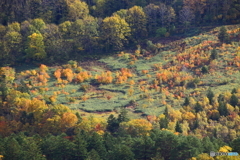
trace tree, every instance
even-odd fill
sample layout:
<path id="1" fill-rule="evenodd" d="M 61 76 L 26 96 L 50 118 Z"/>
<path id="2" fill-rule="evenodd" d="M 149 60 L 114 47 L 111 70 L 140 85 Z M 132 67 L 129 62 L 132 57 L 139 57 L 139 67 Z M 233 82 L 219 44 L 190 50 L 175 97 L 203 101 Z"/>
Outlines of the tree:
<path id="1" fill-rule="evenodd" d="M 195 17 L 193 12 L 189 7 L 185 6 L 184 6 L 182 10 L 180 10 L 179 15 L 179 19 L 180 23 L 182 23 L 185 27 L 185 29 L 188 28 L 188 27 L 194 19 Z"/>
<path id="2" fill-rule="evenodd" d="M 28 58 L 36 60 L 41 60 L 45 58 L 46 58 L 47 54 L 46 56 L 45 48 L 43 40 L 43 37 L 41 33 L 34 33 L 28 37 L 27 49 L 25 50 L 26 54 L 26 58 Z"/>
<path id="3" fill-rule="evenodd" d="M 233 93 L 230 99 L 230 105 L 234 106 L 233 107 L 237 106 L 238 102 L 238 97 L 234 94 Z"/>
<path id="4" fill-rule="evenodd" d="M 229 36 L 225 27 L 223 25 L 220 29 L 218 36 L 218 40 L 219 39 L 221 43 L 229 43 Z"/>
<path id="5" fill-rule="evenodd" d="M 83 2 L 79 0 L 75 0 L 67 1 L 69 0 L 65 1 L 67 2 L 68 14 L 67 16 L 68 20 L 74 21 L 78 19 L 82 19 L 88 15 L 89 13 L 88 4 L 87 6 L 86 2 Z"/>
<path id="6" fill-rule="evenodd" d="M 213 100 L 214 94 L 210 88 L 207 93 L 207 98 L 209 99 L 209 103 L 212 105 L 213 104 Z"/>
<path id="7" fill-rule="evenodd" d="M 155 131 L 151 132 L 151 135 L 150 135 L 153 141 L 155 141 L 155 148 L 161 155 L 165 159 L 170 159 L 170 156 L 171 158 L 173 154 L 175 154 L 174 152 L 178 153 L 179 152 L 175 150 L 178 146 L 180 142 L 178 137 L 174 134 L 168 131 L 153 130 Z"/>
<path id="8" fill-rule="evenodd" d="M 161 118 L 159 122 L 160 126 L 160 130 L 161 129 L 165 128 L 166 130 L 168 127 L 168 125 L 169 121 L 167 117 L 163 117 L 165 118 Z"/>
<path id="9" fill-rule="evenodd" d="M 75 148 L 75 144 L 64 137 L 66 137 L 66 134 L 62 134 L 57 136 L 50 135 L 45 137 L 42 142 L 41 144 L 41 148 L 44 155 L 46 155 L 46 158 L 49 159 L 72 159 L 74 154 L 74 152 L 73 148 Z"/>
<path id="10" fill-rule="evenodd" d="M 130 8 L 127 12 L 126 22 L 128 23 L 131 29 L 131 35 L 134 41 L 139 41 L 140 38 L 143 38 L 147 36 L 146 25 L 147 22 L 145 13 L 143 12 L 143 8 L 138 6 L 133 6 L 135 7 Z"/>
<path id="11" fill-rule="evenodd" d="M 155 142 L 148 136 L 144 136 L 139 138 L 134 139 L 134 143 L 132 147 L 133 148 L 133 152 L 135 155 L 135 159 L 151 159 L 156 153 L 155 146 Z"/>
<path id="12" fill-rule="evenodd" d="M 144 119 L 133 119 L 127 122 L 124 122 L 120 123 L 120 126 L 126 130 L 132 135 L 136 136 L 139 135 L 147 135 L 148 133 L 152 128 L 152 124 L 146 120 Z"/>
<path id="13" fill-rule="evenodd" d="M 169 24 L 175 21 L 175 12 L 173 8 L 165 5 L 166 4 L 160 3 L 159 8 L 159 12 L 161 27 L 168 27 L 171 25 Z"/>
<path id="14" fill-rule="evenodd" d="M 127 114 L 128 113 L 126 109 L 122 109 L 120 112 L 120 114 L 119 114 L 117 119 L 119 123 L 124 122 L 128 122 L 130 120 Z"/>
<path id="15" fill-rule="evenodd" d="M 88 158 L 87 156 L 86 160 L 101 160 L 100 156 L 99 156 L 98 152 L 95 151 L 97 150 L 92 149 L 88 154 Z"/>
<path id="16" fill-rule="evenodd" d="M 17 60 L 21 60 L 21 54 L 20 54 L 22 50 L 22 44 L 21 46 L 22 41 L 22 37 L 20 33 L 15 31 L 8 31 L 4 37 L 3 38 L 3 51 L 2 49 L 0 60 L 2 61 L 2 65 L 6 65 L 13 64 Z"/>
<path id="17" fill-rule="evenodd" d="M 176 123 L 175 130 L 177 132 L 182 133 L 183 132 L 180 124 L 178 120 Z"/>
<path id="18" fill-rule="evenodd" d="M 158 26 L 159 10 L 159 6 L 157 5 L 155 5 L 151 3 L 152 4 L 150 4 L 145 7 L 144 6 L 144 11 L 146 15 L 147 19 L 147 26 L 148 32 L 150 35 L 155 34 L 156 30 L 159 25 Z"/>
<path id="19" fill-rule="evenodd" d="M 105 148 L 102 137 L 98 134 L 95 132 L 93 132 L 92 137 L 89 139 L 88 144 L 88 148 L 87 146 L 88 151 L 91 151 L 93 149 L 97 152 L 101 159 L 105 159 L 105 158 L 107 154 L 106 148 Z"/>
<path id="20" fill-rule="evenodd" d="M 220 102 L 219 105 L 218 110 L 221 116 L 228 116 L 229 114 L 226 103 Z"/>
<path id="21" fill-rule="evenodd" d="M 196 113 L 201 112 L 199 111 L 203 111 L 203 108 L 199 102 L 198 101 L 195 105 L 194 110 L 195 108 Z"/>
<path id="22" fill-rule="evenodd" d="M 186 97 L 183 104 L 184 106 L 188 106 L 190 104 L 189 97 Z"/>
<path id="23" fill-rule="evenodd" d="M 210 59 L 213 60 L 218 58 L 218 54 L 216 49 L 213 49 L 211 52 Z"/>
<path id="24" fill-rule="evenodd" d="M 108 124 L 106 129 L 111 133 L 113 133 L 117 131 L 119 127 L 119 121 L 116 119 L 118 118 L 116 118 L 111 114 L 108 118 L 107 124 L 108 122 Z"/>
<path id="25" fill-rule="evenodd" d="M 204 74 L 209 73 L 208 67 L 207 66 L 203 66 L 201 69 L 201 72 Z"/>
<path id="26" fill-rule="evenodd" d="M 84 160 L 88 157 L 87 146 L 87 142 L 84 136 L 84 135 L 79 132 L 74 138 L 74 142 L 75 146 L 74 150 L 75 152 L 74 157 L 79 160 Z"/>
<path id="27" fill-rule="evenodd" d="M 107 17 L 103 20 L 101 28 L 101 37 L 103 41 L 106 45 L 106 49 L 114 49 L 118 50 L 122 48 L 127 42 L 128 41 L 127 39 L 130 35 L 131 30 L 128 23 L 123 19 L 118 16 L 113 16 L 111 17 Z"/>
<path id="28" fill-rule="evenodd" d="M 193 136 L 181 136 L 183 137 L 179 137 L 180 141 L 179 146 L 178 144 L 176 148 L 174 148 L 173 153 L 171 156 L 171 158 L 172 160 L 179 159 L 188 159 L 192 157 L 194 157 L 202 153 L 202 146 L 201 141 L 197 138 Z"/>
<path id="29" fill-rule="evenodd" d="M 123 144 L 116 144 L 113 149 L 109 154 L 109 159 L 114 160 L 134 160 L 134 154 L 128 146 Z"/>
<path id="30" fill-rule="evenodd" d="M 204 137 L 202 140 L 203 149 L 203 153 L 209 153 L 211 151 L 217 151 L 218 148 L 215 148 L 215 147 L 211 141 L 209 137 Z"/>
<path id="31" fill-rule="evenodd" d="M 10 136 L 10 137 L 5 138 L 5 147 L 4 145 L 5 150 L 4 155 L 3 155 L 5 159 L 17 160 L 21 159 L 22 151 L 22 149 L 18 142 L 14 137 Z"/>
<path id="32" fill-rule="evenodd" d="M 233 152 L 237 152 L 240 153 L 240 137 L 239 137 L 235 139 L 231 142 L 232 149 L 233 147 Z"/>

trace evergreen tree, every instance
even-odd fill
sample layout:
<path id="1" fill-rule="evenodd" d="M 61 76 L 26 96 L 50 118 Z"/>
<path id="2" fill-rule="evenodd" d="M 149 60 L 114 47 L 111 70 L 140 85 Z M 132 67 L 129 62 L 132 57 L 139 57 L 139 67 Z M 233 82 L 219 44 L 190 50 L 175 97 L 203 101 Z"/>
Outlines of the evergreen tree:
<path id="1" fill-rule="evenodd" d="M 212 105 L 213 104 L 213 100 L 214 94 L 210 88 L 207 93 L 207 98 L 209 99 L 209 103 Z"/>
<path id="2" fill-rule="evenodd" d="M 118 120 L 119 123 L 124 122 L 128 122 L 129 120 L 129 118 L 127 114 L 127 110 L 126 109 L 122 109 L 119 115 L 117 120 Z"/>
<path id="3" fill-rule="evenodd" d="M 192 130 L 194 130 L 198 128 L 199 127 L 199 123 L 198 119 L 196 119 L 193 124 Z"/>
<path id="4" fill-rule="evenodd" d="M 201 154 L 203 150 L 201 142 L 199 139 L 193 136 L 181 136 L 180 138 L 179 136 L 180 142 L 178 146 L 174 149 L 170 159 L 173 160 L 180 159 L 178 160 L 183 159 L 183 160 L 188 159 L 192 157 L 196 157 L 197 155 Z"/>
<path id="5" fill-rule="evenodd" d="M 216 49 L 213 49 L 211 52 L 210 59 L 213 60 L 218 58 L 218 54 Z"/>
<path id="6" fill-rule="evenodd" d="M 188 106 L 190 104 L 189 99 L 189 97 L 186 97 L 183 104 L 184 106 Z"/>
<path id="7" fill-rule="evenodd" d="M 108 117 L 107 124 L 108 122 L 107 127 L 106 129 L 110 132 L 113 133 L 117 131 L 119 127 L 119 121 L 121 119 L 123 118 L 119 118 L 119 120 L 113 116 L 112 114 Z"/>
<path id="8" fill-rule="evenodd" d="M 151 133 L 151 137 L 153 141 L 155 141 L 155 148 L 161 155 L 164 159 L 170 159 L 171 156 L 176 152 L 176 148 L 179 144 L 179 137 L 174 134 L 168 131 L 165 131 L 155 130 Z"/>
<path id="9" fill-rule="evenodd" d="M 203 107 L 201 106 L 199 102 L 198 101 L 195 105 L 194 110 L 195 108 L 196 113 L 201 112 L 199 111 L 203 111 Z"/>
<path id="10" fill-rule="evenodd" d="M 116 144 L 112 151 L 109 154 L 109 159 L 114 160 L 134 160 L 134 154 L 128 146 L 123 144 Z"/>
<path id="11" fill-rule="evenodd" d="M 223 25 L 220 29 L 218 36 L 218 40 L 219 39 L 221 43 L 229 43 L 229 36 L 225 27 Z"/>
<path id="12" fill-rule="evenodd" d="M 182 130 L 182 128 L 180 124 L 179 121 L 176 122 L 175 131 L 180 133 L 184 132 Z"/>
<path id="13" fill-rule="evenodd" d="M 202 140 L 203 149 L 203 153 L 209 153 L 211 151 L 217 151 L 210 139 L 209 137 L 204 137 Z"/>
<path id="14" fill-rule="evenodd" d="M 44 155 L 46 155 L 46 158 L 49 159 L 72 159 L 74 154 L 73 148 L 75 148 L 75 144 L 64 137 L 66 137 L 66 134 L 62 134 L 57 136 L 50 135 L 45 138 L 41 144 L 41 148 Z"/>
<path id="15" fill-rule="evenodd" d="M 94 132 L 93 133 L 90 139 L 89 138 L 88 147 L 87 147 L 89 152 L 90 151 L 93 149 L 97 152 L 101 159 L 105 159 L 106 157 L 107 152 L 103 142 L 103 139 L 102 138 L 98 133 Z"/>
<path id="16" fill-rule="evenodd" d="M 99 155 L 97 151 L 93 149 L 88 153 L 88 156 L 86 160 L 102 160 Z"/>
<path id="17" fill-rule="evenodd" d="M 209 72 L 208 69 L 208 67 L 207 66 L 203 66 L 201 70 L 203 74 L 205 74 Z"/>
<path id="18" fill-rule="evenodd" d="M 238 97 L 234 94 L 233 93 L 230 99 L 230 103 L 233 107 L 237 106 L 238 102 Z"/>
<path id="19" fill-rule="evenodd" d="M 168 125 L 169 121 L 167 117 L 163 118 L 161 118 L 159 122 L 160 126 L 160 129 L 164 129 L 163 128 L 167 129 L 168 127 Z"/>
<path id="20" fill-rule="evenodd" d="M 4 155 L 3 155 L 5 159 L 12 160 L 17 160 L 21 159 L 22 152 L 21 147 L 18 142 L 14 137 L 11 136 L 4 139 L 5 144 L 4 142 L 5 146 L 4 144 Z"/>
<path id="21" fill-rule="evenodd" d="M 232 94 L 233 94 L 237 93 L 237 89 L 235 88 L 234 87 L 231 93 Z"/>
<path id="22" fill-rule="evenodd" d="M 145 159 L 143 160 L 151 159 L 156 153 L 155 146 L 155 142 L 148 136 L 143 136 L 145 137 L 141 137 L 134 139 L 134 143 L 132 147 L 133 151 L 133 152 L 135 155 L 135 159 Z"/>
<path id="23" fill-rule="evenodd" d="M 74 149 L 74 153 L 75 151 L 74 157 L 79 160 L 84 160 L 88 157 L 87 148 L 87 143 L 85 138 L 83 134 L 79 133 L 78 133 L 74 139 L 75 148 Z"/>
<path id="24" fill-rule="evenodd" d="M 233 148 L 233 152 L 237 152 L 240 153 L 240 137 L 239 137 L 235 139 L 231 142 L 231 147 Z"/>
<path id="25" fill-rule="evenodd" d="M 220 115 L 223 116 L 228 116 L 229 114 L 226 104 L 227 103 L 220 102 L 218 109 Z"/>
<path id="26" fill-rule="evenodd" d="M 105 132 L 103 136 L 104 141 L 104 145 L 105 145 L 107 151 L 112 150 L 115 144 L 119 142 L 116 138 L 115 138 L 110 134 L 111 133 Z"/>
<path id="27" fill-rule="evenodd" d="M 166 116 L 165 117 L 169 118 L 169 114 L 168 107 L 165 107 L 164 113 L 162 113 Z"/>

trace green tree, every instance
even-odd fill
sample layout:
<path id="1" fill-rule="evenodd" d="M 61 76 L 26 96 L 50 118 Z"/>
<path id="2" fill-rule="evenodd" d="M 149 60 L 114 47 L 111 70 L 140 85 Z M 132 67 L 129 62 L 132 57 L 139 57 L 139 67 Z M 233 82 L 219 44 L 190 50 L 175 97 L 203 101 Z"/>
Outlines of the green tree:
<path id="1" fill-rule="evenodd" d="M 183 131 L 181 126 L 179 122 L 179 121 L 176 122 L 175 131 L 180 133 L 184 132 Z"/>
<path id="2" fill-rule="evenodd" d="M 203 149 L 203 153 L 209 153 L 211 151 L 218 151 L 216 149 L 218 148 L 215 148 L 209 137 L 204 137 L 202 140 Z"/>
<path id="3" fill-rule="evenodd" d="M 198 101 L 195 105 L 194 110 L 195 108 L 196 113 L 203 111 L 203 108 L 199 102 Z"/>
<path id="4" fill-rule="evenodd" d="M 93 149 L 97 152 L 101 159 L 105 159 L 105 158 L 107 154 L 107 152 L 103 142 L 103 138 L 98 134 L 95 132 L 93 132 L 92 135 L 93 136 L 89 139 L 88 144 L 88 148 L 87 146 L 88 151 L 91 151 Z"/>
<path id="5" fill-rule="evenodd" d="M 117 118 L 115 118 L 112 114 L 108 117 L 107 124 L 108 122 L 107 127 L 106 129 L 111 133 L 112 133 L 116 132 L 119 128 L 119 122 Z"/>
<path id="6" fill-rule="evenodd" d="M 22 151 L 22 149 L 18 142 L 13 136 L 10 136 L 4 139 L 5 142 L 4 145 L 5 143 L 4 148 L 4 155 L 3 155 L 5 159 L 17 160 L 21 159 Z"/>
<path id="7" fill-rule="evenodd" d="M 46 58 L 45 46 L 43 41 L 43 37 L 42 34 L 34 33 L 28 37 L 28 40 L 27 49 L 25 50 L 26 54 L 26 58 L 28 58 L 36 60 L 41 60 L 45 58 Z"/>
<path id="8" fill-rule="evenodd" d="M 190 104 L 189 97 L 186 97 L 183 104 L 184 106 L 188 106 Z"/>
<path id="9" fill-rule="evenodd" d="M 230 99 L 230 103 L 233 107 L 237 106 L 238 102 L 238 97 L 234 94 L 233 93 Z"/>
<path id="10" fill-rule="evenodd" d="M 133 148 L 133 152 L 135 155 L 135 159 L 147 160 L 153 158 L 156 153 L 155 146 L 155 142 L 148 136 L 144 136 L 142 137 L 136 138 L 134 139 L 134 143 L 131 147 Z"/>
<path id="11" fill-rule="evenodd" d="M 229 36 L 225 27 L 223 25 L 220 29 L 218 36 L 218 40 L 219 39 L 221 43 L 229 43 Z"/>
<path id="12" fill-rule="evenodd" d="M 87 141 L 85 139 L 84 135 L 80 133 L 78 133 L 74 138 L 74 142 L 75 146 L 74 150 L 75 152 L 74 157 L 79 160 L 84 160 L 88 157 L 87 146 Z"/>
<path id="13" fill-rule="evenodd" d="M 234 149 L 231 151 L 240 153 L 240 137 L 239 137 L 235 139 L 231 142 L 231 147 Z"/>
<path id="14" fill-rule="evenodd" d="M 127 37 L 131 36 L 130 35 L 131 30 L 128 23 L 123 19 L 118 16 L 114 16 L 110 17 L 106 17 L 103 21 L 101 27 L 101 38 L 106 45 L 106 49 L 114 49 L 118 50 L 122 48 L 128 41 Z"/>
<path id="15" fill-rule="evenodd" d="M 207 98 L 209 99 L 209 103 L 212 105 L 213 104 L 213 100 L 214 94 L 210 88 L 207 93 Z"/>
<path id="16" fill-rule="evenodd" d="M 128 116 L 128 111 L 125 109 L 121 109 L 120 114 L 119 114 L 117 119 L 119 123 L 124 122 L 128 122 L 130 120 Z"/>
<path id="17" fill-rule="evenodd" d="M 213 60 L 218 58 L 218 54 L 216 49 L 213 49 L 211 52 L 210 59 Z"/>
<path id="18" fill-rule="evenodd" d="M 3 51 L 2 49 L 0 60 L 2 61 L 2 65 L 7 65 L 12 64 L 17 60 L 21 60 L 21 58 L 19 58 L 23 55 L 21 55 L 22 47 L 22 37 L 20 33 L 15 31 L 8 31 L 4 37 L 3 38 Z"/>
<path id="19" fill-rule="evenodd" d="M 109 159 L 114 160 L 134 160 L 134 154 L 128 146 L 123 144 L 116 144 L 113 149 L 114 150 L 110 151 L 109 155 Z"/>
<path id="20" fill-rule="evenodd" d="M 161 155 L 165 159 L 170 159 L 174 153 L 175 151 L 176 153 L 176 147 L 178 147 L 180 142 L 178 137 L 172 133 L 168 131 L 166 131 L 154 130 L 150 135 L 153 141 L 155 141 L 155 148 Z"/>
<path id="21" fill-rule="evenodd" d="M 102 160 L 99 155 L 98 152 L 94 149 L 92 149 L 88 154 L 88 156 L 86 160 Z"/>
<path id="22" fill-rule="evenodd" d="M 62 134 L 57 136 L 50 135 L 45 137 L 42 142 L 41 144 L 41 148 L 44 155 L 46 155 L 46 158 L 49 159 L 72 159 L 74 154 L 73 148 L 75 148 L 75 144 L 64 137 L 66 137 L 66 134 Z"/>
<path id="23" fill-rule="evenodd" d="M 180 159 L 188 159 L 192 157 L 196 157 L 197 155 L 201 154 L 203 150 L 201 142 L 199 139 L 193 136 L 182 136 L 178 139 L 180 139 L 180 142 L 178 146 L 172 151 L 173 153 L 170 158 L 171 160 Z"/>
<path id="24" fill-rule="evenodd" d="M 229 114 L 226 104 L 227 103 L 221 102 L 219 104 L 218 110 L 221 116 L 228 116 Z"/>

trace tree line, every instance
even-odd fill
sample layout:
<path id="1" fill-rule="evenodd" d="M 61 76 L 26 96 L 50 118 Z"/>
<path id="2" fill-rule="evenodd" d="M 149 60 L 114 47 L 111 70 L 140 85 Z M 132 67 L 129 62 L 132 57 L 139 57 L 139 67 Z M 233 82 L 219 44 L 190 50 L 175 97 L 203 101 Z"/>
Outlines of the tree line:
<path id="1" fill-rule="evenodd" d="M 3 65 L 10 65 L 23 62 L 42 61 L 51 63 L 60 61 L 63 59 L 74 59 L 80 56 L 86 56 L 92 54 L 98 55 L 120 50 L 138 43 L 147 38 L 155 36 L 162 37 L 167 37 L 183 31 L 190 26 L 225 24 L 232 24 L 239 23 L 240 15 L 239 1 L 227 0 L 222 1 L 208 0 L 184 0 L 170 1 L 138 0 L 129 2 L 124 0 L 116 2 L 112 0 L 101 0 L 90 1 L 68 0 L 49 1 L 41 0 L 35 1 L 23 0 L 19 1 L 17 0 L 9 1 L 5 0 L 0 2 L 0 7 L 3 12 L 0 15 L 1 24 L 0 27 L 0 46 L 1 52 L 0 59 Z"/>

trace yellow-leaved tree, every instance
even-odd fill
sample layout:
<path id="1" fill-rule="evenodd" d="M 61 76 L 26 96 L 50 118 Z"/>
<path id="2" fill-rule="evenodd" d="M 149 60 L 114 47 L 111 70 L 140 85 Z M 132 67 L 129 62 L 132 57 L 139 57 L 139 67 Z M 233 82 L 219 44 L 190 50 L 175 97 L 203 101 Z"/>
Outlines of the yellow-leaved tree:
<path id="1" fill-rule="evenodd" d="M 103 41 L 105 41 L 106 45 L 106 49 L 113 48 L 117 49 L 121 49 L 127 41 L 127 37 L 129 36 L 131 31 L 128 23 L 124 19 L 117 15 L 114 16 L 108 17 L 107 17 L 103 20 L 102 27 L 102 33 Z"/>
<path id="2" fill-rule="evenodd" d="M 28 58 L 36 60 L 41 60 L 45 58 L 46 58 L 45 46 L 44 44 L 43 37 L 41 33 L 33 33 L 32 35 L 28 36 L 27 47 L 26 51 L 25 49 L 26 54 L 26 58 Z"/>
<path id="3" fill-rule="evenodd" d="M 145 119 L 133 119 L 127 122 L 123 122 L 119 125 L 123 128 L 126 129 L 129 134 L 136 135 L 148 135 L 148 132 L 153 128 L 151 123 Z"/>

